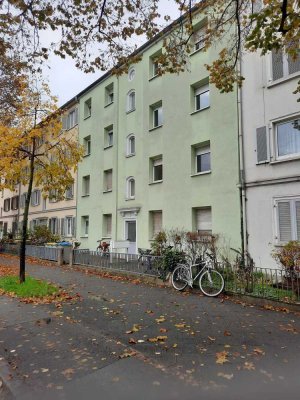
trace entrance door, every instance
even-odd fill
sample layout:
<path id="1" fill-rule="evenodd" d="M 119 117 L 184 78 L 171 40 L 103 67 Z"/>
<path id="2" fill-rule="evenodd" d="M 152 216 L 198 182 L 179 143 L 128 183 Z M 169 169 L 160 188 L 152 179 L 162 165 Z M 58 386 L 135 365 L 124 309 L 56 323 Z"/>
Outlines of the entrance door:
<path id="1" fill-rule="evenodd" d="M 125 221 L 125 240 L 128 240 L 130 243 L 128 250 L 128 254 L 136 254 L 136 221 L 134 220 L 130 221 Z"/>

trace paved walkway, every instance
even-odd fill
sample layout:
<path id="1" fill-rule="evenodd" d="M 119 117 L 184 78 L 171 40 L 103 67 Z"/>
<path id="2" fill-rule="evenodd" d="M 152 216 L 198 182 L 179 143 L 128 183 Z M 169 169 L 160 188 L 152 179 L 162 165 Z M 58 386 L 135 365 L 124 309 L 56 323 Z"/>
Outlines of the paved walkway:
<path id="1" fill-rule="evenodd" d="M 199 399 L 201 395 L 207 399 L 251 399 L 255 396 L 276 399 L 297 397 L 299 392 L 300 317 L 292 313 L 276 312 L 255 307 L 244 306 L 222 299 L 212 299 L 190 292 L 178 293 L 171 289 L 97 277 L 74 271 L 28 264 L 27 270 L 30 275 L 55 282 L 71 292 L 80 294 L 83 300 L 72 304 L 64 303 L 59 309 L 53 305 L 35 305 L 22 303 L 4 296 L 0 297 L 0 374 L 19 400 L 40 398 L 42 392 L 43 399 L 152 399 Z M 0 257 L 0 264 L 15 262 L 15 260 Z"/>

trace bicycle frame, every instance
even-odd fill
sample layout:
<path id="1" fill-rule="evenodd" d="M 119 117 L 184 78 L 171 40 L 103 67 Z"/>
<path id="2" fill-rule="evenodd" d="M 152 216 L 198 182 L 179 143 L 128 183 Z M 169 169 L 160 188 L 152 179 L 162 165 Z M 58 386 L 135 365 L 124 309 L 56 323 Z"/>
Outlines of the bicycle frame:
<path id="1" fill-rule="evenodd" d="M 198 273 L 193 277 L 192 268 L 200 266 L 202 263 L 200 263 L 185 265 L 185 266 L 189 273 L 189 276 L 187 282 L 190 287 L 193 287 L 193 282 L 198 278 L 199 278 L 202 273 L 207 269 L 212 269 L 211 265 L 210 265 L 209 261 L 203 261 L 203 266 L 202 267 Z"/>

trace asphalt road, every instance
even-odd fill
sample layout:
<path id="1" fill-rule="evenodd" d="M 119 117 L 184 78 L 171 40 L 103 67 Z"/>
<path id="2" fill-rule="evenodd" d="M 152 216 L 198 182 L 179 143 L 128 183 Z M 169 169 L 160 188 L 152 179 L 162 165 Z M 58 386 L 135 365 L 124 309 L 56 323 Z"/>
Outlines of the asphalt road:
<path id="1" fill-rule="evenodd" d="M 297 398 L 299 394 L 300 319 L 298 314 L 273 311 L 251 306 L 244 306 L 222 298 L 212 299 L 201 296 L 197 291 L 179 293 L 170 288 L 164 288 L 133 282 L 91 276 L 81 272 L 28 264 L 28 274 L 59 284 L 73 294 L 80 294 L 80 300 L 63 303 L 58 307 L 53 304 L 43 305 L 26 304 L 5 296 L 0 296 L 0 375 L 4 384 L 0 390 L 0 399 L 18 398 L 22 400 L 41 399 L 106 399 L 200 399 L 246 399 L 261 398 L 277 400 Z M 0 258 L 0 264 L 15 263 L 14 259 Z"/>

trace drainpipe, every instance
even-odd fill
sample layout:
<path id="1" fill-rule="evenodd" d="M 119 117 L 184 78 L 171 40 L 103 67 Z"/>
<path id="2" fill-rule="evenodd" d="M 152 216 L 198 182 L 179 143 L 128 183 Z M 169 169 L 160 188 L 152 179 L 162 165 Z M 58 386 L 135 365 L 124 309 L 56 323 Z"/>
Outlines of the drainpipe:
<path id="1" fill-rule="evenodd" d="M 119 123 L 119 76 L 117 76 L 117 82 L 116 95 L 117 93 L 116 100 L 116 112 L 117 116 L 116 121 L 116 130 L 115 128 L 116 133 L 114 141 L 115 141 L 116 145 L 115 144 L 116 150 L 116 170 L 115 174 L 116 188 L 115 190 L 116 196 L 115 219 L 115 238 L 114 240 L 116 241 L 118 237 L 118 155 L 119 151 L 118 152 Z"/>
<path id="2" fill-rule="evenodd" d="M 241 248 L 244 259 L 244 266 L 247 261 L 248 244 L 247 225 L 246 194 L 246 188 L 245 165 L 244 147 L 243 138 L 243 109 L 242 88 L 237 86 L 237 107 L 238 129 L 238 140 L 239 162 L 239 185 L 238 185 L 240 193 L 241 219 Z M 240 73 L 242 76 L 242 56 L 240 51 L 239 62 Z"/>

